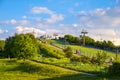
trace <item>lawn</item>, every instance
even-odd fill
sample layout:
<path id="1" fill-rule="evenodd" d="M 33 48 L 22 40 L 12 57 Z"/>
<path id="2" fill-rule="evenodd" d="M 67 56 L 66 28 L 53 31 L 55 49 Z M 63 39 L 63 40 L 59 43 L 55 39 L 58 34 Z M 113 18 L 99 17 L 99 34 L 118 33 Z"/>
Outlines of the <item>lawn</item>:
<path id="1" fill-rule="evenodd" d="M 99 72 L 99 71 L 102 70 L 100 69 L 105 67 L 101 67 L 93 64 L 78 62 L 71 62 L 69 59 L 65 58 L 62 59 L 50 58 L 41 57 L 41 58 L 34 59 L 34 61 L 41 63 L 43 63 L 50 64 L 58 66 L 65 68 L 71 69 L 72 70 L 85 72 L 90 73 L 95 73 L 95 74 Z"/>
<path id="2" fill-rule="evenodd" d="M 101 78 L 93 76 L 90 76 L 86 75 L 76 72 L 66 69 L 62 68 L 47 64 L 39 63 L 31 61 L 25 61 L 25 62 L 14 59 L 10 60 L 6 59 L 0 59 L 0 80 L 79 80 L 77 79 L 86 80 L 100 80 Z"/>

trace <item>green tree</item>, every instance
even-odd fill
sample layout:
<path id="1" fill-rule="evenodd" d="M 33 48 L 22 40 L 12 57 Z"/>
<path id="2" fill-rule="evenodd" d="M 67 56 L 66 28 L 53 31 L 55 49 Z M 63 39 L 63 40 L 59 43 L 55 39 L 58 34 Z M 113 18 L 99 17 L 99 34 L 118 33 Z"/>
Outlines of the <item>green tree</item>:
<path id="1" fill-rule="evenodd" d="M 64 36 L 65 41 L 66 40 L 70 43 L 76 43 L 76 44 L 80 43 L 80 39 L 79 38 L 72 35 L 68 35 L 70 34 Z"/>
<path id="2" fill-rule="evenodd" d="M 4 40 L 0 40 L 0 50 L 1 52 L 4 51 L 5 41 Z"/>
<path id="3" fill-rule="evenodd" d="M 5 57 L 7 57 L 12 58 L 13 56 L 13 52 L 12 54 L 11 48 L 13 47 L 14 37 L 10 37 L 6 39 L 5 42 L 5 48 L 4 46 L 5 52 Z"/>
<path id="4" fill-rule="evenodd" d="M 85 36 L 85 44 L 88 46 L 94 46 L 95 42 L 95 40 L 88 36 Z M 82 44 L 83 42 L 83 37 L 81 40 Z"/>
<path id="5" fill-rule="evenodd" d="M 33 57 L 39 52 L 38 49 L 38 44 L 37 40 L 34 36 L 34 35 L 28 33 L 26 34 L 18 34 L 20 35 L 17 34 L 13 37 L 9 37 L 6 41 L 6 43 L 5 50 L 9 50 L 7 52 L 9 51 L 9 55 L 15 57 L 19 59 L 25 59 L 23 60 L 28 59 L 29 59 Z"/>
<path id="6" fill-rule="evenodd" d="M 113 50 L 115 47 L 115 45 L 110 41 L 107 42 L 107 48 L 108 46 L 109 50 Z"/>

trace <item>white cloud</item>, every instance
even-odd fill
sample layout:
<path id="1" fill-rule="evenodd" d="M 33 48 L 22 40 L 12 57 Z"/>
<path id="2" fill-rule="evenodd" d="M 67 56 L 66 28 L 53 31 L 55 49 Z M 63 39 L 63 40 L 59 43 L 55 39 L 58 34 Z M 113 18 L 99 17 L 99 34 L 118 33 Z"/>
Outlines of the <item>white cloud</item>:
<path id="1" fill-rule="evenodd" d="M 45 33 L 46 32 L 48 34 L 59 33 L 62 31 L 55 29 L 46 29 Z"/>
<path id="2" fill-rule="evenodd" d="M 110 27 L 118 27 L 120 24 L 120 14 L 119 16 L 120 12 L 120 8 L 108 8 L 110 9 L 106 8 L 108 9 L 97 9 L 93 11 L 87 12 L 84 11 L 84 14 L 80 14 L 79 13 L 79 18 L 81 21 L 81 23 L 88 25 L 92 24 L 92 26 L 102 27 L 106 28 L 107 26 Z M 83 11 L 81 12 L 83 13 Z"/>
<path id="3" fill-rule="evenodd" d="M 23 15 L 25 16 L 22 16 L 23 19 L 27 19 L 27 16 Z"/>
<path id="4" fill-rule="evenodd" d="M 4 33 L 3 32 L 2 28 L 1 30 L 0 28 L 0 34 Z"/>
<path id="5" fill-rule="evenodd" d="M 29 25 L 30 24 L 28 20 L 20 20 L 19 22 L 18 20 L 18 25 Z"/>
<path id="6" fill-rule="evenodd" d="M 120 38 L 119 36 L 120 34 L 119 32 L 118 34 L 115 32 L 120 30 L 120 9 L 119 7 L 115 7 L 113 8 L 108 8 L 104 9 L 100 8 L 96 9 L 95 10 L 86 12 L 87 11 L 82 11 L 78 12 L 78 16 L 77 16 L 79 21 L 78 25 L 83 25 L 83 26 L 79 28 L 82 28 L 87 29 L 89 33 L 88 34 L 90 35 L 92 31 L 92 33 L 94 38 L 99 39 L 97 38 L 101 39 L 99 37 L 94 34 L 101 34 L 102 34 L 103 38 L 103 39 L 108 40 L 112 40 L 114 39 L 118 41 Z M 116 42 L 117 46 L 119 44 L 120 46 L 120 43 L 118 42 Z"/>
<path id="7" fill-rule="evenodd" d="M 78 24 L 75 23 L 71 25 L 73 25 L 73 27 L 78 27 Z"/>
<path id="8" fill-rule="evenodd" d="M 4 25 L 13 24 L 13 25 L 17 23 L 18 22 L 14 19 L 12 19 L 10 20 L 0 21 L 0 25 Z"/>
<path id="9" fill-rule="evenodd" d="M 11 20 L 10 21 L 11 24 L 16 24 L 18 22 L 14 19 L 13 19 Z"/>
<path id="10" fill-rule="evenodd" d="M 5 25 L 10 24 L 10 21 L 8 20 L 4 20 L 6 21 L 0 21 L 0 25 Z"/>
<path id="11" fill-rule="evenodd" d="M 106 14 L 106 10 L 102 9 L 103 8 L 99 8 L 93 11 L 91 11 L 91 14 L 94 15 L 101 16 Z"/>
<path id="12" fill-rule="evenodd" d="M 6 30 L 4 31 L 7 33 L 10 31 Z"/>
<path id="13" fill-rule="evenodd" d="M 102 38 L 106 40 L 107 38 L 107 40 L 112 39 L 116 37 L 117 35 L 115 31 L 111 29 L 97 29 L 95 30 L 93 29 L 89 31 L 90 33 L 91 35 L 91 33 L 94 34 L 95 37 L 96 35 L 101 34 L 98 36 L 104 37 Z M 96 33 L 97 33 L 98 34 L 96 34 Z M 108 39 L 108 38 L 109 38 L 110 39 Z"/>
<path id="14" fill-rule="evenodd" d="M 46 19 L 46 22 L 49 23 L 54 23 L 58 21 L 62 21 L 64 19 L 62 15 L 58 15 L 55 14 L 51 15 L 51 18 Z"/>
<path id="15" fill-rule="evenodd" d="M 45 31 L 43 31 L 33 27 L 27 27 L 21 26 L 17 26 L 16 29 L 16 33 L 33 33 L 34 31 L 35 36 L 39 36 L 45 34 Z"/>
<path id="16" fill-rule="evenodd" d="M 51 15 L 49 16 L 51 17 L 44 20 L 48 23 L 55 23 L 55 22 L 64 20 L 64 19 L 63 15 L 54 13 L 54 12 L 45 7 L 34 7 L 31 9 L 31 13 L 36 14 L 44 14 Z"/>
<path id="17" fill-rule="evenodd" d="M 0 29 L 0 34 L 4 33 L 8 33 L 8 30 L 4 30 Z"/>
<path id="18" fill-rule="evenodd" d="M 38 14 L 44 13 L 48 14 L 52 14 L 54 13 L 45 7 L 34 7 L 31 9 L 31 13 Z"/>

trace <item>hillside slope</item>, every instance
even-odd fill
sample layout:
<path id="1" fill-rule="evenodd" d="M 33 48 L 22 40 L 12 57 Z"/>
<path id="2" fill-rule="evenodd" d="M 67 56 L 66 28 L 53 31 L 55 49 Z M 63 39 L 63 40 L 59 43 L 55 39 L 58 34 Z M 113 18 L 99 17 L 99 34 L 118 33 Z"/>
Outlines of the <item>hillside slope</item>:
<path id="1" fill-rule="evenodd" d="M 114 57 L 115 58 L 116 57 L 116 53 L 102 50 L 101 49 L 91 48 L 93 47 L 89 48 L 91 47 L 85 47 L 77 45 L 74 45 L 66 44 L 57 40 L 48 40 L 48 42 L 52 42 L 54 45 L 64 49 L 64 48 L 68 46 L 72 47 L 74 53 L 76 50 L 79 50 L 80 54 L 91 57 L 93 56 L 97 56 L 95 55 L 99 52 L 97 51 L 102 51 L 106 52 L 109 57 Z M 118 55 L 119 57 L 120 59 L 120 55 Z"/>
<path id="2" fill-rule="evenodd" d="M 67 80 L 65 79 L 70 80 L 80 79 L 84 80 L 82 79 L 87 80 L 92 80 L 98 78 L 96 77 L 84 75 L 79 73 L 64 69 L 64 68 L 57 67 L 52 65 L 44 64 L 31 61 L 25 61 L 27 62 L 19 61 L 14 59 L 10 60 L 6 59 L 0 59 L 0 80 L 50 80 L 48 79 L 53 80 Z"/>

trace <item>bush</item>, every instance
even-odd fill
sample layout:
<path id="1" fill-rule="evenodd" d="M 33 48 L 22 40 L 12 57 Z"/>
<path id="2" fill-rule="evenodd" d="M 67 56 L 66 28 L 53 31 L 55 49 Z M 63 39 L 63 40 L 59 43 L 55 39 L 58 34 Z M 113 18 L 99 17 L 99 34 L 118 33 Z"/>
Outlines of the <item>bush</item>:
<path id="1" fill-rule="evenodd" d="M 90 57 L 84 56 L 72 56 L 70 60 L 73 61 L 78 62 L 89 63 L 90 61 Z"/>
<path id="2" fill-rule="evenodd" d="M 120 76 L 120 63 L 118 62 L 114 62 L 113 65 L 111 65 L 108 69 L 108 73 L 107 71 L 108 75 L 116 76 Z"/>
<path id="3" fill-rule="evenodd" d="M 97 57 L 95 57 L 93 56 L 90 61 L 91 61 L 92 64 L 97 64 L 98 60 L 97 62 Z"/>
<path id="4" fill-rule="evenodd" d="M 72 61 L 79 62 L 81 61 L 81 58 L 77 56 L 72 56 L 70 60 Z"/>
<path id="5" fill-rule="evenodd" d="M 71 58 L 73 55 L 72 48 L 71 47 L 67 47 L 64 51 L 65 51 L 66 55 L 67 58 Z"/>
<path id="6" fill-rule="evenodd" d="M 103 65 L 101 64 L 105 63 L 105 61 L 107 58 L 107 53 L 103 51 L 99 51 L 97 55 L 97 61 L 98 65 Z"/>
<path id="7" fill-rule="evenodd" d="M 81 62 L 85 63 L 89 63 L 90 61 L 90 57 L 85 56 L 81 56 Z"/>
<path id="8" fill-rule="evenodd" d="M 98 51 L 97 55 L 96 56 L 96 57 L 93 56 L 90 61 L 91 61 L 92 64 L 102 65 L 106 62 L 105 61 L 108 57 L 106 52 L 102 51 Z"/>

